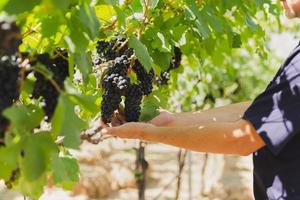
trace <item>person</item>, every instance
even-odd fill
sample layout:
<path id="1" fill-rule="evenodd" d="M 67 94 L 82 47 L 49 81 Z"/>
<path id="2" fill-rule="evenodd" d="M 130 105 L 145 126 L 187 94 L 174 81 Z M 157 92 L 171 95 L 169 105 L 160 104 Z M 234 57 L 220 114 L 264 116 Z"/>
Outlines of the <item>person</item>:
<path id="1" fill-rule="evenodd" d="M 126 123 L 116 126 L 103 128 L 100 133 L 124 138 L 139 139 L 154 142 L 167 144 L 195 151 L 225 154 L 235 154 L 244 156 L 253 154 L 253 160 L 254 168 L 253 172 L 254 180 L 253 178 L 254 198 L 260 200 L 267 199 L 276 200 L 274 199 L 300 200 L 300 133 L 300 43 L 290 54 L 266 88 L 253 102 L 243 102 L 194 113 L 172 113 L 167 111 L 163 111 L 156 117 L 147 123 L 136 122 Z M 300 0 L 281 0 L 281 5 L 287 18 L 295 18 L 300 16 Z M 114 118 L 117 123 L 121 116 Z"/>

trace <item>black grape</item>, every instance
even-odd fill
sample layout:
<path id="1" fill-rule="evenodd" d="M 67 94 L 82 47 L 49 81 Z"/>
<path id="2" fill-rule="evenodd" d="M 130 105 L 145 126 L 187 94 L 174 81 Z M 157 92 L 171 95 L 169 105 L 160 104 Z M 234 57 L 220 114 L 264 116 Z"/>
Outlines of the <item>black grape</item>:
<path id="1" fill-rule="evenodd" d="M 154 76 L 154 72 L 152 68 L 148 73 L 141 63 L 137 60 L 135 60 L 135 63 L 132 67 L 137 76 L 138 81 L 139 80 L 142 91 L 143 91 L 144 95 L 147 95 L 151 93 L 153 88 L 152 83 Z"/>
<path id="2" fill-rule="evenodd" d="M 127 91 L 125 98 L 125 107 L 124 111 L 125 117 L 127 122 L 135 122 L 139 121 L 139 119 L 141 112 L 141 104 L 143 96 L 143 92 L 140 86 L 136 84 L 132 84 Z"/>
<path id="3" fill-rule="evenodd" d="M 46 121 L 50 121 L 54 113 L 58 100 L 60 94 L 51 82 L 45 78 L 41 73 L 35 72 L 34 74 L 36 78 L 35 86 L 32 93 L 32 97 L 36 99 L 42 97 L 42 107 L 45 113 L 46 117 Z M 64 81 L 69 74 L 68 69 L 67 52 L 61 49 L 56 49 L 56 50 L 52 59 L 49 54 L 45 53 L 46 54 L 38 54 L 36 57 L 39 62 L 44 65 L 47 69 L 53 73 L 52 79 L 56 82 L 60 89 L 64 89 Z"/>
<path id="4" fill-rule="evenodd" d="M 103 122 L 106 123 L 110 123 L 111 121 L 112 116 L 115 110 L 116 110 L 119 108 L 119 104 L 120 104 L 122 100 L 121 95 L 119 92 L 112 89 L 105 91 L 102 96 L 101 109 L 101 117 Z"/>
<path id="5" fill-rule="evenodd" d="M 0 91 L 0 138 L 3 138 L 6 130 L 9 124 L 9 122 L 2 114 L 3 111 L 7 108 L 11 106 L 19 97 L 20 92 L 19 91 L 19 74 L 20 70 L 19 65 L 19 59 L 18 59 L 14 56 L 2 56 L 0 59 L 0 86 L 1 84 Z"/>

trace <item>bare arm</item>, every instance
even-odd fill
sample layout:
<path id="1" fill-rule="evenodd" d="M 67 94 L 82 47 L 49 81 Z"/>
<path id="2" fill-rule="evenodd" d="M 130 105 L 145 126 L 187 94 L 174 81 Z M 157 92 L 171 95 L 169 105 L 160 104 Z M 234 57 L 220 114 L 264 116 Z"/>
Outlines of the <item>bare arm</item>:
<path id="1" fill-rule="evenodd" d="M 227 122 L 233 122 L 239 120 L 247 108 L 250 106 L 251 102 L 241 102 L 243 103 L 238 103 L 224 106 L 203 111 L 190 113 L 191 112 L 181 113 L 177 113 L 163 112 L 157 117 L 150 121 L 150 123 L 151 123 L 158 126 L 166 126 L 170 127 L 175 126 L 184 126 L 195 125 L 203 123 Z"/>
<path id="2" fill-rule="evenodd" d="M 195 151 L 226 154 L 247 155 L 258 150 L 266 144 L 264 142 L 253 127 L 248 121 L 242 119 L 235 122 L 226 122 L 202 123 L 198 125 L 188 126 L 166 127 L 159 127 L 145 123 L 128 123 L 121 126 L 102 129 L 102 134 L 109 134 L 123 138 L 138 139 L 167 144 Z"/>
<path id="3" fill-rule="evenodd" d="M 236 122 L 231 122 L 223 123 L 225 122 L 208 123 L 204 123 L 200 126 L 182 127 L 153 127 L 142 132 L 142 137 L 146 140 L 168 144 L 179 147 L 202 152 L 229 154 L 247 155 L 255 151 L 265 145 L 262 139 L 257 135 L 256 131 L 249 122 L 244 120 L 240 120 Z"/>
<path id="4" fill-rule="evenodd" d="M 226 154 L 248 155 L 251 153 L 256 151 L 266 145 L 254 128 L 251 123 L 240 118 L 249 106 L 251 102 L 244 102 L 242 103 L 234 104 L 196 113 L 184 113 L 172 114 L 168 112 L 163 113 L 154 119 L 149 123 L 127 123 L 121 126 L 102 129 L 102 134 L 109 134 L 123 138 L 138 139 L 167 144 L 195 151 Z"/>

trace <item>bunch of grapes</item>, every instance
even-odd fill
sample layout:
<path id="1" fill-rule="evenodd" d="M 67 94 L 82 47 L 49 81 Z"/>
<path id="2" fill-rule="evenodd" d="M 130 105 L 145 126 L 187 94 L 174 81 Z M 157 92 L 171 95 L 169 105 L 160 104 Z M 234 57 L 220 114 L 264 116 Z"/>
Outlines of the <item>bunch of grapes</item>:
<path id="1" fill-rule="evenodd" d="M 11 23 L 6 22 L 2 21 L 1 23 L 0 21 L 0 55 L 13 55 L 17 53 L 18 51 L 19 45 L 22 43 L 20 31 L 18 27 L 15 22 Z"/>
<path id="2" fill-rule="evenodd" d="M 0 86 L 1 84 L 0 91 L 0 123 L 0 138 L 4 138 L 4 134 L 9 124 L 9 122 L 2 114 L 3 111 L 7 108 L 11 106 L 18 99 L 19 95 L 19 74 L 20 70 L 19 65 L 19 59 L 16 58 L 18 57 L 12 56 L 2 56 L 0 59 Z"/>
<path id="3" fill-rule="evenodd" d="M 137 75 L 137 79 L 139 80 L 141 88 L 144 94 L 145 95 L 149 95 L 152 91 L 153 87 L 152 83 L 154 76 L 154 72 L 152 68 L 148 73 L 141 63 L 137 60 L 135 60 L 135 62 L 132 68 L 136 74 Z"/>
<path id="4" fill-rule="evenodd" d="M 60 94 L 52 83 L 42 74 L 38 72 L 34 73 L 36 80 L 32 94 L 32 97 L 36 99 L 42 97 L 42 107 L 45 113 L 46 117 L 46 121 L 50 121 L 54 113 L 58 100 Z M 64 81 L 69 74 L 68 69 L 68 63 L 67 59 L 68 55 L 67 52 L 61 49 L 57 48 L 52 59 L 49 54 L 45 53 L 46 54 L 40 54 L 36 55 L 37 61 L 46 67 L 50 71 L 53 73 L 52 79 L 56 82 L 60 89 L 64 89 Z"/>
<path id="5" fill-rule="evenodd" d="M 102 119 L 104 123 L 110 123 L 114 112 L 119 108 L 123 95 L 125 98 L 124 106 L 125 104 L 124 113 L 127 122 L 139 121 L 141 110 L 140 106 L 144 95 L 150 95 L 153 89 L 153 80 L 155 76 L 153 68 L 148 72 L 137 58 L 131 62 L 133 58 L 134 50 L 128 47 L 126 43 L 126 39 L 122 38 L 121 40 L 115 40 L 110 42 L 104 41 L 99 41 L 97 44 L 97 58 L 95 64 L 108 63 L 110 66 L 107 73 L 104 76 L 102 80 L 102 86 L 104 89 L 101 106 Z M 180 66 L 182 53 L 178 47 L 174 47 L 174 53 L 169 68 L 161 74 L 157 81 L 158 85 L 168 84 L 169 76 L 169 71 L 177 68 Z M 135 72 L 137 79 L 137 83 L 131 83 L 130 79 L 128 76 L 128 72 Z"/>
<path id="6" fill-rule="evenodd" d="M 107 42 L 109 41 L 98 41 L 97 44 L 96 48 L 96 52 L 95 56 L 93 60 L 94 65 L 98 65 L 106 62 L 115 60 L 118 57 L 125 55 L 129 57 L 132 55 L 133 55 L 133 49 L 129 48 L 128 47 L 127 43 L 125 41 L 127 40 L 124 38 L 119 38 L 114 40 Z"/>
<path id="7" fill-rule="evenodd" d="M 141 86 L 136 84 L 132 84 L 129 88 L 126 94 L 125 103 L 125 107 L 124 111 L 125 117 L 127 122 L 135 122 L 139 121 L 139 119 L 141 112 L 141 107 L 140 107 L 142 100 L 143 96 L 143 92 Z"/>
<path id="8" fill-rule="evenodd" d="M 105 90 L 104 94 L 103 94 L 101 107 L 102 113 L 102 119 L 105 123 L 109 123 L 114 112 L 114 111 L 118 109 L 121 102 L 121 96 L 125 95 L 127 90 L 130 85 L 130 80 L 127 75 L 128 71 L 129 63 L 128 57 L 125 55 L 120 56 L 122 57 L 118 57 L 114 60 L 113 64 L 108 70 L 107 74 L 103 76 L 102 85 Z"/>
<path id="9" fill-rule="evenodd" d="M 131 68 L 136 72 L 140 85 L 135 84 L 131 84 L 130 79 L 128 76 L 128 72 L 130 63 L 129 59 L 134 53 L 133 49 L 129 48 L 124 42 L 127 40 L 123 38 L 122 39 L 110 42 L 100 41 L 97 44 L 97 50 L 98 58 L 99 60 L 95 63 L 99 64 L 110 61 L 112 63 L 109 68 L 107 72 L 104 76 L 102 80 L 102 87 L 104 88 L 104 92 L 102 97 L 101 110 L 101 116 L 104 123 L 110 123 L 115 110 L 119 109 L 119 106 L 122 101 L 122 96 L 125 96 L 125 116 L 127 121 L 138 121 L 140 113 L 140 106 L 142 99 L 143 95 L 151 93 L 152 89 L 152 80 L 154 76 L 153 70 L 149 73 L 147 73 L 143 66 L 137 61 L 133 64 L 135 65 Z"/>
<path id="10" fill-rule="evenodd" d="M 158 85 L 167 85 L 170 78 L 170 71 L 176 69 L 180 66 L 182 58 L 182 54 L 181 49 L 175 46 L 174 49 L 174 56 L 173 56 L 169 66 L 168 69 L 162 72 L 161 71 L 160 77 L 157 77 L 156 80 Z"/>

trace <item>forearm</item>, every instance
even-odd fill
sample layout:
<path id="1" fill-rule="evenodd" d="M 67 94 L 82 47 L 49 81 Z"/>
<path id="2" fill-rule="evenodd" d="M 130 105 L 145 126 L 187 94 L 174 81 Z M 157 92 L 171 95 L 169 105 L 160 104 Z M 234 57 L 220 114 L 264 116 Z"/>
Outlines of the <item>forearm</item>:
<path id="1" fill-rule="evenodd" d="M 260 147 L 264 145 L 263 141 L 261 139 L 256 133 L 253 127 L 245 120 L 241 120 L 241 122 L 231 122 L 203 123 L 197 126 L 181 127 L 156 127 L 154 126 L 145 130 L 142 134 L 142 138 L 149 141 L 167 144 L 195 151 L 201 152 L 205 152 L 226 154 L 230 154 L 245 155 L 250 153 Z"/>
<path id="2" fill-rule="evenodd" d="M 250 106 L 251 102 L 241 102 L 243 103 L 238 103 L 220 107 L 193 113 L 189 112 L 183 113 L 175 113 L 169 123 L 168 126 L 184 126 L 195 125 L 203 123 L 227 122 L 233 122 L 239 120 L 242 116 L 246 109 Z"/>

